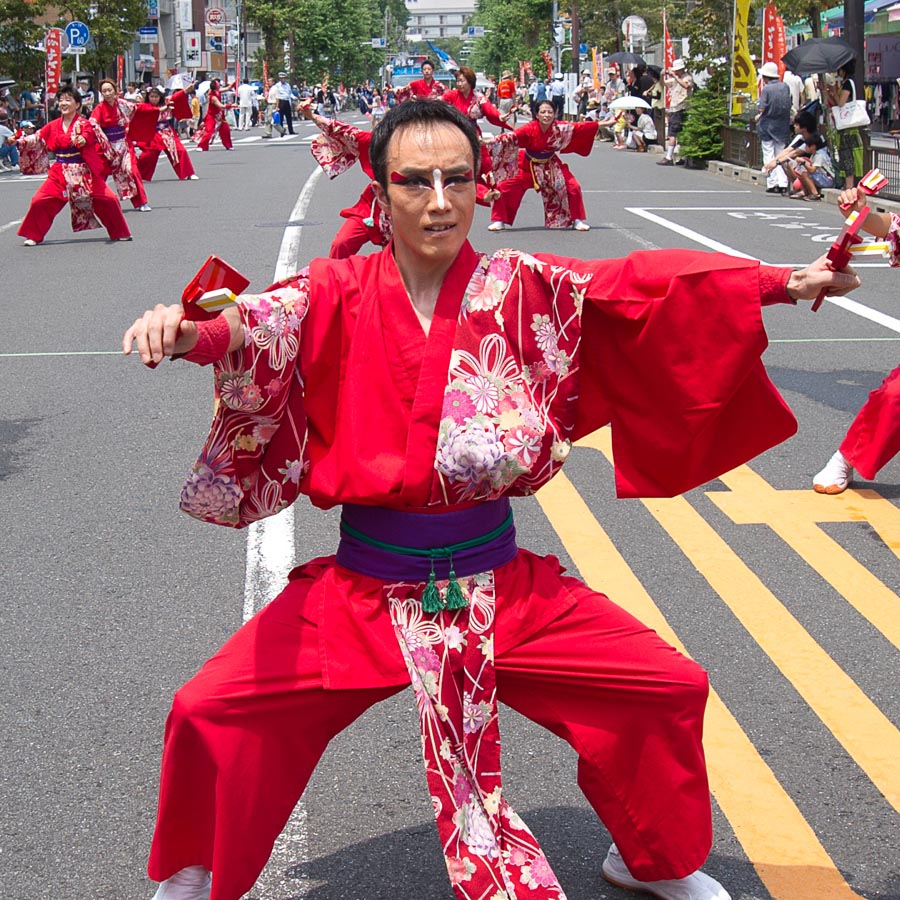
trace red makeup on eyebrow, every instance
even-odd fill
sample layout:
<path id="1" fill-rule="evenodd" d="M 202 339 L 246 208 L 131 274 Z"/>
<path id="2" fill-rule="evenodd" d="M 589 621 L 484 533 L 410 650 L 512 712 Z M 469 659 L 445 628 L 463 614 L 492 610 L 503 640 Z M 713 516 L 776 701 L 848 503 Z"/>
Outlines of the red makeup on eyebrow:
<path id="1" fill-rule="evenodd" d="M 390 172 L 390 182 L 396 184 L 407 184 L 410 180 L 410 178 L 399 173 L 395 172 Z"/>

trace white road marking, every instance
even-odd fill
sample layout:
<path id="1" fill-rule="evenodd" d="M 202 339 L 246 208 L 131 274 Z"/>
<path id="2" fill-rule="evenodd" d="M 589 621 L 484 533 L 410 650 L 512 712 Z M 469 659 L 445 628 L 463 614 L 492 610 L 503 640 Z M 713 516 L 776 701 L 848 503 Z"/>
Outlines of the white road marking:
<path id="1" fill-rule="evenodd" d="M 44 357 L 83 356 L 116 355 L 122 355 L 122 350 L 108 350 L 106 351 L 70 351 L 48 352 L 22 352 L 0 353 L 0 358 Z"/>
<path id="2" fill-rule="evenodd" d="M 643 208 L 627 207 L 627 211 L 653 222 L 665 228 L 690 239 L 712 250 L 745 259 L 758 260 L 757 257 L 744 253 L 686 227 L 670 221 Z M 825 297 L 826 301 L 835 305 L 851 313 L 881 325 L 900 334 L 900 320 L 845 297 Z"/>
<path id="3" fill-rule="evenodd" d="M 584 194 L 616 194 L 625 193 L 633 195 L 640 194 L 688 194 L 692 195 L 703 194 L 746 194 L 753 193 L 752 189 L 740 190 L 711 189 L 709 190 L 676 190 L 672 189 L 646 190 L 637 189 L 629 190 L 625 189 L 619 190 L 614 190 L 588 189 L 583 191 Z M 766 207 L 767 210 L 772 207 Z"/>
<path id="4" fill-rule="evenodd" d="M 5 231 L 15 226 L 20 224 L 22 220 L 15 220 L 4 225 L 0 227 L 0 232 Z"/>
<path id="5" fill-rule="evenodd" d="M 289 507 L 276 516 L 252 524 L 248 530 L 243 618 L 245 622 L 277 595 L 284 586 L 295 559 L 295 532 L 293 507 Z M 307 878 L 287 878 L 285 873 L 308 859 L 308 835 L 305 808 L 301 800 L 295 809 L 277 842 L 267 865 L 251 892 L 259 900 L 274 900 L 278 897 L 307 895 L 309 887 Z M 302 225 L 289 225 L 284 232 L 275 269 L 274 281 L 279 281 L 295 273 L 299 267 L 298 258 Z M 322 170 L 316 167 L 305 183 L 291 214 L 290 222 L 304 219 Z"/>

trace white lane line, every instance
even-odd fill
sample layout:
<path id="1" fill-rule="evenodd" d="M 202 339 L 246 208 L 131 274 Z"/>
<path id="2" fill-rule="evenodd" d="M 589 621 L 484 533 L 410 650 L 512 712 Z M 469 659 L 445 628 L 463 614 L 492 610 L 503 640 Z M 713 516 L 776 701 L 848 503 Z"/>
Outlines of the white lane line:
<path id="1" fill-rule="evenodd" d="M 633 195 L 640 194 L 689 194 L 693 195 L 702 194 L 749 194 L 754 192 L 751 189 L 739 190 L 711 190 L 677 190 L 671 189 L 645 190 L 637 189 L 631 190 L 625 189 L 617 190 L 583 189 L 583 193 L 588 194 L 616 194 L 625 193 Z M 772 207 L 764 207 L 769 210 Z"/>
<path id="2" fill-rule="evenodd" d="M 5 231 L 15 226 L 20 224 L 22 220 L 15 220 L 4 225 L 0 227 L 0 232 Z"/>
<path id="3" fill-rule="evenodd" d="M 744 253 L 701 234 L 641 208 L 630 207 L 626 210 L 696 242 L 713 250 L 746 259 L 758 260 L 758 258 Z M 883 326 L 900 334 L 900 320 L 845 297 L 827 297 L 826 301 L 854 314 Z"/>
<path id="4" fill-rule="evenodd" d="M 293 507 L 288 507 L 276 516 L 252 524 L 248 530 L 243 618 L 244 623 L 277 595 L 284 586 L 295 559 L 295 528 Z M 251 892 L 258 900 L 272 900 L 287 896 L 306 896 L 309 886 L 307 876 L 287 878 L 286 873 L 309 859 L 306 811 L 302 801 L 296 807 L 276 843 L 266 867 Z M 295 273 L 299 267 L 298 259 L 302 226 L 290 224 L 284 232 L 275 268 L 274 281 L 279 281 Z M 322 170 L 317 166 L 305 183 L 291 214 L 290 221 L 302 220 L 305 216 Z"/>
<path id="5" fill-rule="evenodd" d="M 115 350 L 113 351 L 70 351 L 48 352 L 22 352 L 0 353 L 0 358 L 48 357 L 87 356 L 112 355 L 122 355 L 122 350 Z"/>
<path id="6" fill-rule="evenodd" d="M 768 344 L 775 344 L 814 343 L 852 343 L 885 342 L 900 342 L 900 337 L 895 338 L 889 337 L 874 337 L 872 338 L 806 338 L 784 339 L 769 339 Z"/>

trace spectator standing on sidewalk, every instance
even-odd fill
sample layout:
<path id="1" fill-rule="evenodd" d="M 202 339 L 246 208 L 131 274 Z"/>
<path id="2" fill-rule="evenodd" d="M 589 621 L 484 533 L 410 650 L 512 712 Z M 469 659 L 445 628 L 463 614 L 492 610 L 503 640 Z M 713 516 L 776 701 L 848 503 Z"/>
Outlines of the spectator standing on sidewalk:
<path id="1" fill-rule="evenodd" d="M 761 66 L 759 72 L 764 84 L 758 101 L 757 130 L 762 149 L 763 165 L 767 166 L 787 145 L 791 131 L 791 109 L 792 103 L 790 87 L 780 80 L 778 66 L 773 62 L 767 62 Z M 781 166 L 774 166 L 767 170 L 767 182 L 766 193 L 788 194 L 788 180 Z"/>
<path id="2" fill-rule="evenodd" d="M 249 80 L 245 78 L 237 90 L 237 94 L 240 116 L 238 124 L 238 130 L 249 130 L 251 121 L 253 105 L 253 98 L 256 89 L 249 84 Z"/>
<path id="3" fill-rule="evenodd" d="M 293 97 L 290 85 L 287 81 L 287 74 L 283 71 L 278 73 L 278 82 L 274 85 L 275 88 L 282 132 L 282 136 L 284 136 L 285 129 L 292 135 L 295 133 L 293 129 Z"/>
<path id="4" fill-rule="evenodd" d="M 274 119 L 275 114 L 278 113 L 279 101 L 278 97 L 279 87 L 278 82 L 272 82 L 269 87 L 266 98 L 265 119 L 263 138 L 271 138 L 273 125 L 278 130 L 279 136 L 283 136 L 285 130 L 283 124 L 279 121 L 277 124 Z"/>
<path id="5" fill-rule="evenodd" d="M 665 88 L 670 99 L 665 156 L 657 165 L 674 166 L 674 157 L 678 134 L 682 130 L 684 122 L 684 116 L 689 104 L 694 85 L 692 77 L 685 70 L 685 64 L 683 59 L 675 59 L 672 65 L 672 69 L 665 72 L 664 79 Z"/>

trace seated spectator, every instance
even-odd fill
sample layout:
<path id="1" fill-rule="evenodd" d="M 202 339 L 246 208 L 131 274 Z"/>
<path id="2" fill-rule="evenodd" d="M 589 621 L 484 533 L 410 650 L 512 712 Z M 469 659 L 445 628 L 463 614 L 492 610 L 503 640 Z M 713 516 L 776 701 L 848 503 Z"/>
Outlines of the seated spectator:
<path id="1" fill-rule="evenodd" d="M 657 130 L 652 117 L 647 110 L 641 110 L 635 123 L 633 113 L 626 125 L 628 132 L 626 143 L 626 148 L 641 152 L 646 152 L 648 145 L 657 141 Z"/>
<path id="2" fill-rule="evenodd" d="M 18 152 L 15 141 L 15 135 L 13 131 L 9 126 L 9 120 L 6 114 L 0 112 L 0 172 L 6 172 L 11 171 L 18 166 Z"/>
<path id="3" fill-rule="evenodd" d="M 791 199 L 802 199 L 808 201 L 820 201 L 822 197 L 821 190 L 834 187 L 834 169 L 825 138 L 818 134 L 812 134 L 806 146 L 808 156 L 798 158 L 795 163 L 794 171 L 801 184 L 802 189 L 791 194 Z"/>
<path id="4" fill-rule="evenodd" d="M 793 127 L 796 135 L 789 144 L 762 167 L 762 171 L 766 173 L 771 171 L 777 166 L 782 166 L 788 179 L 788 183 L 792 184 L 796 178 L 795 161 L 802 157 L 808 157 L 812 155 L 808 148 L 813 138 L 817 133 L 817 121 L 813 114 L 802 109 L 793 119 Z"/>

